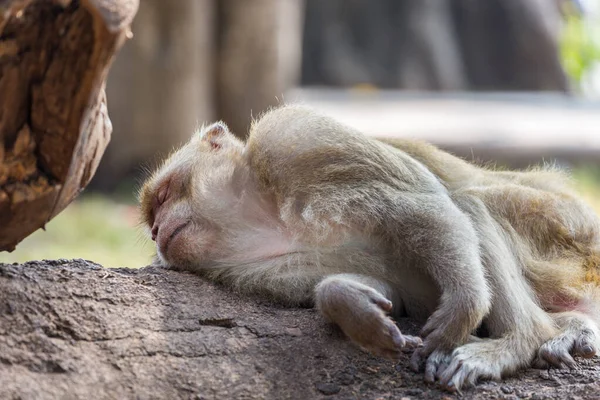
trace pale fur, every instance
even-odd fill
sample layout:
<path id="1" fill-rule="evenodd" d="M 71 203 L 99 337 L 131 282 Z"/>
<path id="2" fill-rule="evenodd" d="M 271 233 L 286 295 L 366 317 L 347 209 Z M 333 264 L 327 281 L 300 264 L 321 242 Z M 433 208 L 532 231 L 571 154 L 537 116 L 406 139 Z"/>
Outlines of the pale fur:
<path id="1" fill-rule="evenodd" d="M 183 147 L 172 155 L 144 185 L 140 197 L 145 223 L 156 236 L 159 256 L 164 265 L 190 269 L 242 291 L 267 296 L 290 305 L 313 304 L 360 346 L 379 355 L 396 358 L 404 347 L 418 347 L 413 356 L 413 367 L 424 368 L 426 380 L 437 380 L 448 390 L 458 390 L 483 378 L 497 379 L 532 364 L 571 365 L 571 356 L 595 354 L 598 348 L 600 235 L 598 217 L 570 190 L 567 177 L 549 167 L 526 172 L 496 171 L 477 167 L 425 143 L 406 140 L 376 141 L 307 107 L 287 106 L 269 111 L 254 122 L 246 144 L 237 140 L 221 122 L 203 128 Z M 388 316 L 389 312 L 425 321 L 420 339 L 402 334 Z M 490 337 L 481 339 L 472 336 L 480 326 Z M 162 204 L 157 200 L 167 187 L 168 195 Z"/>

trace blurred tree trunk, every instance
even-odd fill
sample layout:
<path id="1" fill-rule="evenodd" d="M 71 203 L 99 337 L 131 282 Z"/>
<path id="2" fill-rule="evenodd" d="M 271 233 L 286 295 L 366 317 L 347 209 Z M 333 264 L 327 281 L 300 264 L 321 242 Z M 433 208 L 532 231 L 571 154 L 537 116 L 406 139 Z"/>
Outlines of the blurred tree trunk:
<path id="1" fill-rule="evenodd" d="M 316 0 L 307 0 L 302 67 L 302 84 L 315 85 L 349 86 L 366 83 L 382 87 L 443 90 L 460 89 L 465 86 L 465 76 L 450 11 L 450 5 L 447 1 L 431 0 L 384 0 L 375 2 L 334 0 L 323 2 Z"/>
<path id="2" fill-rule="evenodd" d="M 123 49 L 122 56 L 118 59 L 108 80 L 107 93 L 109 100 L 109 112 L 112 117 L 115 133 L 93 185 L 100 188 L 111 189 L 127 174 L 138 174 L 139 165 L 154 161 L 188 138 L 199 123 L 214 118 L 213 100 L 214 42 L 213 0 L 179 0 L 172 2 L 160 0 L 143 0 L 133 26 L 134 38 Z"/>
<path id="3" fill-rule="evenodd" d="M 219 59 L 217 96 L 218 100 L 218 117 L 226 122 L 237 136 L 245 137 L 252 115 L 256 115 L 281 101 L 285 91 L 297 81 L 300 61 L 301 41 L 301 31 L 303 16 L 303 1 L 295 0 L 220 0 L 219 5 Z"/>
<path id="4" fill-rule="evenodd" d="M 557 42 L 560 25 L 560 11 L 556 2 L 547 0 L 490 0 L 483 2 L 475 0 L 453 0 L 453 8 L 455 23 L 471 88 L 486 90 L 545 90 L 568 91 L 569 83 L 560 62 Z"/>
<path id="5" fill-rule="evenodd" d="M 109 109 L 116 133 L 92 186 L 106 190 L 114 190 L 124 177 L 139 175 L 139 165 L 153 165 L 159 158 L 190 137 L 193 130 L 203 123 L 218 119 L 224 120 L 238 136 L 245 136 L 252 113 L 256 115 L 280 101 L 285 91 L 299 80 L 303 0 L 180 0 L 173 2 L 158 0 L 146 0 L 141 3 L 139 12 L 133 27 L 134 38 L 124 49 L 108 80 Z"/>
<path id="6" fill-rule="evenodd" d="M 556 2 L 543 0 L 381 0 L 376 2 L 335 0 L 324 2 L 317 0 L 307 0 L 302 73 L 302 83 L 310 85 L 350 86 L 365 83 L 370 83 L 383 88 L 398 88 L 428 90 L 568 90 L 568 82 L 558 56 L 557 40 L 560 18 Z"/>

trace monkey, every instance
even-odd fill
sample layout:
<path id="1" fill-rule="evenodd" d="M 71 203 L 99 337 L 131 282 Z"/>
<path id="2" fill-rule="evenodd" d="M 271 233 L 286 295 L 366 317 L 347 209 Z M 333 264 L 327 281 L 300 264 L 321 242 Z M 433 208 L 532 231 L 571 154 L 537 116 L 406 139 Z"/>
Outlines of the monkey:
<path id="1" fill-rule="evenodd" d="M 378 356 L 397 360 L 402 352 L 412 350 L 411 367 L 448 391 L 459 391 L 486 379 L 498 380 L 526 367 L 574 367 L 576 357 L 594 357 L 600 345 L 600 225 L 599 218 L 571 187 L 568 174 L 550 166 L 522 171 L 501 171 L 467 162 L 428 143 L 407 139 L 377 140 L 307 106 L 290 104 L 271 109 L 252 122 L 246 141 L 236 138 L 222 121 L 198 129 L 187 143 L 170 155 L 142 186 L 139 196 L 140 212 L 149 237 L 156 242 L 159 263 L 167 267 L 190 270 L 237 291 L 262 296 L 291 306 L 312 305 L 359 347 Z M 392 318 L 406 315 L 424 324 L 419 336 L 403 335 Z"/>

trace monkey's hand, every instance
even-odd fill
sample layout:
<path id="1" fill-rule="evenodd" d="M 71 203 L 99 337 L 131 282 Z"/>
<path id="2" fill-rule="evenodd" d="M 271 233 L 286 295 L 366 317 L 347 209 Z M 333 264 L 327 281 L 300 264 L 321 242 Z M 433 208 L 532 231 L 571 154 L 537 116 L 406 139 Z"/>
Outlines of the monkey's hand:
<path id="1" fill-rule="evenodd" d="M 393 309 L 392 302 L 387 299 L 378 291 L 364 284 L 345 277 L 334 277 L 325 278 L 316 288 L 316 304 L 325 317 L 337 324 L 348 337 L 362 348 L 376 355 L 394 359 L 398 358 L 404 348 L 413 348 L 423 345 L 420 338 L 402 334 L 392 319 L 386 315 Z"/>

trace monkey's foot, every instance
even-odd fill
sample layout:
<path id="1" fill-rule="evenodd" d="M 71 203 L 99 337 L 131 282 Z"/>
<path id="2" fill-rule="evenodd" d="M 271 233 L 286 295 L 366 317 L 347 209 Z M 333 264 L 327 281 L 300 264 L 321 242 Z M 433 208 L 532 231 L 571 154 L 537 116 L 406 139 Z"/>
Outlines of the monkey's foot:
<path id="1" fill-rule="evenodd" d="M 428 356 L 424 355 L 424 353 L 418 349 L 413 354 L 411 358 L 411 367 L 416 373 L 423 369 L 423 364 L 425 371 L 425 382 L 432 383 L 439 379 L 441 373 L 446 369 L 450 362 L 451 358 L 451 352 L 439 350 L 435 350 Z"/>
<path id="2" fill-rule="evenodd" d="M 576 368 L 577 364 L 573 357 L 579 357 L 590 358 L 595 356 L 598 350 L 597 346 L 599 339 L 596 328 L 587 323 L 569 325 L 561 334 L 544 343 L 540 348 L 537 356 L 533 364 L 536 368 L 547 368 L 552 367 L 561 368 L 564 366 L 571 369 Z M 576 321 L 580 323 L 585 321 Z"/>
<path id="3" fill-rule="evenodd" d="M 411 367 L 416 373 L 424 369 L 424 378 L 427 383 L 432 383 L 440 379 L 442 374 L 449 366 L 453 358 L 453 352 L 436 349 L 432 351 L 428 351 L 428 347 L 426 343 L 425 347 L 416 350 L 413 354 L 411 360 Z M 469 339 L 468 343 L 482 342 L 484 340 L 472 335 Z"/>
<path id="4" fill-rule="evenodd" d="M 500 380 L 505 369 L 514 369 L 509 365 L 511 356 L 502 349 L 495 340 L 488 340 L 464 345 L 454 350 L 449 363 L 441 372 L 436 372 L 439 377 L 439 382 L 446 390 L 453 391 L 460 391 L 461 388 L 475 385 L 480 380 Z"/>
<path id="5" fill-rule="evenodd" d="M 379 356 L 391 359 L 398 359 L 402 353 L 403 349 L 420 347 L 422 343 L 421 338 L 408 335 L 403 335 L 398 328 L 392 319 L 385 317 L 369 325 L 361 323 L 357 324 L 356 329 L 362 329 L 363 333 L 353 337 L 349 334 L 353 341 L 366 351 Z"/>
<path id="6" fill-rule="evenodd" d="M 384 357 L 394 359 L 399 359 L 403 349 L 410 348 L 415 348 L 422 345 L 422 340 L 418 337 L 407 335 L 403 335 L 394 321 L 384 313 L 391 311 L 393 305 L 389 301 L 375 291 L 364 291 L 360 294 L 368 298 L 368 302 L 359 302 L 363 304 L 361 316 L 347 324 L 341 325 L 344 332 L 357 344 L 365 350 L 373 354 Z"/>
<path id="7" fill-rule="evenodd" d="M 459 392 L 462 388 L 475 385 L 480 380 L 499 380 L 505 371 L 514 370 L 516 365 L 513 357 L 507 353 L 497 340 L 477 340 L 457 348 L 451 352 L 435 350 L 428 356 L 425 365 L 425 380 L 429 382 L 438 381 L 443 388 L 452 392 Z M 412 369 L 418 369 L 423 364 L 421 356 L 416 351 L 411 362 Z"/>
<path id="8" fill-rule="evenodd" d="M 392 310 L 392 303 L 379 292 L 366 285 L 344 278 L 331 277 L 325 280 L 317 287 L 317 297 L 318 305 L 324 315 L 337 324 L 351 340 L 365 350 L 379 356 L 394 359 L 399 358 L 404 348 L 414 348 L 423 344 L 419 337 L 410 336 L 402 334 L 392 319 L 386 315 Z"/>

